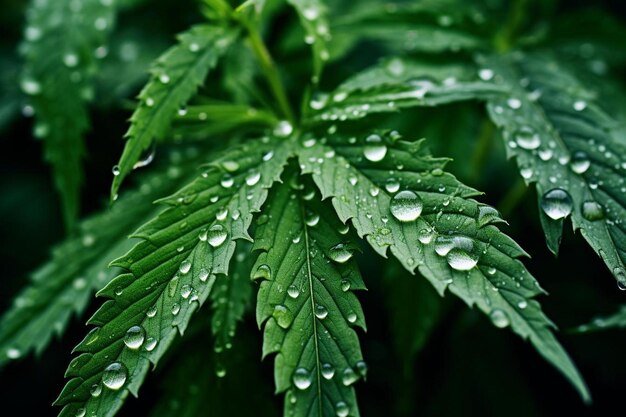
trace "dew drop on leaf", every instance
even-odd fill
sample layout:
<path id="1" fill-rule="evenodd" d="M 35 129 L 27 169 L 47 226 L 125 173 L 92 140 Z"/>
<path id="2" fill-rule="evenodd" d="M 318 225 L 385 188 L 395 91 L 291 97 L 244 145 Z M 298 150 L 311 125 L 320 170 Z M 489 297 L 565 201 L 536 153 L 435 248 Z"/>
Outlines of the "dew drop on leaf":
<path id="1" fill-rule="evenodd" d="M 600 220 L 604 218 L 604 211 L 601 205 L 594 201 L 586 201 L 582 203 L 581 211 L 583 216 L 586 220 L 595 221 Z"/>
<path id="2" fill-rule="evenodd" d="M 179 270 L 181 274 L 187 274 L 190 270 L 192 265 L 191 261 L 187 260 L 183 260 L 180 265 Z"/>
<path id="3" fill-rule="evenodd" d="M 532 150 L 537 149 L 541 145 L 541 141 L 539 136 L 534 130 L 529 127 L 523 127 L 518 130 L 514 133 L 516 143 L 520 148 L 528 150 Z"/>
<path id="4" fill-rule="evenodd" d="M 348 261 L 353 255 L 352 251 L 351 251 L 346 244 L 340 243 L 330 248 L 329 253 L 329 257 L 334 261 L 338 263 L 344 263 Z"/>
<path id="5" fill-rule="evenodd" d="M 287 294 L 292 298 L 294 299 L 298 298 L 298 297 L 300 293 L 299 289 L 294 285 L 290 285 L 287 290 Z"/>
<path id="6" fill-rule="evenodd" d="M 316 305 L 314 313 L 317 318 L 321 320 L 325 319 L 328 315 L 328 311 L 325 306 L 320 305 Z"/>
<path id="7" fill-rule="evenodd" d="M 342 279 L 341 282 L 341 288 L 343 292 L 347 292 L 351 287 L 351 285 L 350 281 L 346 279 Z"/>
<path id="8" fill-rule="evenodd" d="M 289 309 L 285 305 L 279 304 L 274 306 L 274 309 L 272 315 L 276 320 L 277 324 L 282 328 L 285 329 L 289 328 L 293 320 L 293 315 Z"/>
<path id="9" fill-rule="evenodd" d="M 321 366 L 321 373 L 324 378 L 328 380 L 332 379 L 335 373 L 335 369 L 332 364 L 328 363 L 323 363 Z"/>
<path id="10" fill-rule="evenodd" d="M 98 397 L 102 392 L 102 385 L 98 383 L 94 384 L 90 387 L 90 393 L 92 397 Z"/>
<path id="11" fill-rule="evenodd" d="M 143 343 L 145 339 L 145 330 L 140 326 L 131 326 L 127 331 L 124 337 L 124 344 L 129 348 L 134 350 L 140 348 Z"/>
<path id="12" fill-rule="evenodd" d="M 274 128 L 273 132 L 275 136 L 280 137 L 288 137 L 293 131 L 293 126 L 288 121 L 284 120 L 279 122 L 278 122 Z"/>
<path id="13" fill-rule="evenodd" d="M 504 328 L 508 326 L 510 324 L 508 316 L 504 310 L 497 308 L 495 309 L 494 309 L 490 312 L 489 316 L 492 322 L 496 327 L 500 328 Z"/>
<path id="14" fill-rule="evenodd" d="M 356 313 L 354 311 L 350 311 L 347 315 L 347 319 L 349 323 L 355 323 L 357 319 L 358 318 Z"/>
<path id="15" fill-rule="evenodd" d="M 387 147 L 380 136 L 376 134 L 372 134 L 366 138 L 363 152 L 366 159 L 373 162 L 377 162 L 382 160 L 386 155 L 387 151 Z"/>
<path id="16" fill-rule="evenodd" d="M 128 373 L 127 368 L 122 363 L 118 362 L 113 362 L 105 368 L 102 377 L 102 381 L 104 385 L 108 388 L 112 390 L 119 390 L 123 386 L 126 381 Z"/>
<path id="17" fill-rule="evenodd" d="M 573 154 L 570 162 L 570 166 L 572 171 L 578 174 L 582 174 L 586 172 L 590 166 L 590 161 L 588 155 L 582 151 L 578 151 Z"/>
<path id="18" fill-rule="evenodd" d="M 148 337 L 146 340 L 144 348 L 147 352 L 153 351 L 157 344 L 157 340 L 156 339 L 152 337 Z"/>
<path id="19" fill-rule="evenodd" d="M 543 195 L 540 202 L 541 207 L 545 214 L 552 219 L 555 220 L 561 219 L 567 217 L 572 211 L 573 205 L 572 200 L 568 192 L 560 188 L 556 188 L 550 190 Z"/>
<path id="20" fill-rule="evenodd" d="M 222 225 L 217 224 L 212 226 L 207 233 L 207 239 L 209 244 L 213 247 L 217 247 L 223 244 L 227 238 L 228 234 L 226 230 Z"/>
<path id="21" fill-rule="evenodd" d="M 311 374 L 307 369 L 302 367 L 295 368 L 295 370 L 292 377 L 294 385 L 300 390 L 305 390 L 309 388 L 312 382 L 312 378 Z"/>
<path id="22" fill-rule="evenodd" d="M 335 408 L 335 412 L 337 416 L 338 417 L 347 417 L 349 414 L 350 410 L 348 405 L 343 401 L 340 401 L 336 403 Z"/>
<path id="23" fill-rule="evenodd" d="M 177 303 L 174 303 L 171 308 L 171 311 L 172 315 L 176 316 L 180 311 L 181 306 Z"/>
<path id="24" fill-rule="evenodd" d="M 259 279 L 270 280 L 271 278 L 271 270 L 268 264 L 260 264 L 253 276 L 253 279 Z"/>
<path id="25" fill-rule="evenodd" d="M 358 376 L 354 371 L 352 368 L 349 367 L 345 369 L 344 370 L 341 376 L 342 376 L 342 382 L 344 386 L 349 386 L 351 385 L 358 380 Z"/>
<path id="26" fill-rule="evenodd" d="M 420 215 L 422 211 L 423 205 L 421 198 L 411 190 L 405 190 L 396 194 L 391 201 L 390 206 L 390 210 L 393 216 L 398 220 L 402 222 L 408 222 L 416 220 Z"/>

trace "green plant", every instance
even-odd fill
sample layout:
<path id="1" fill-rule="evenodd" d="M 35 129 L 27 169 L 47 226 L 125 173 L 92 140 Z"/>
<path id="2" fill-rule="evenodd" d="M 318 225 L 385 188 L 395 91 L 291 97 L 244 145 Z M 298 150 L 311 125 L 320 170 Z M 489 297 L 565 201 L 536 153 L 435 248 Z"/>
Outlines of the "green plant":
<path id="1" fill-rule="evenodd" d="M 21 84 L 35 115 L 34 135 L 41 138 L 62 199 L 69 235 L 3 317 L 0 332 L 0 364 L 45 348 L 55 331 L 61 334 L 72 314 L 84 311 L 93 291 L 107 299 L 88 322 L 93 327 L 80 344 L 66 374 L 69 381 L 57 400 L 62 416 L 110 416 L 117 412 L 129 393 L 136 395 L 148 372 L 176 342 L 176 333 L 195 332 L 191 314 L 210 299 L 217 375 L 226 373 L 220 358 L 238 344 L 234 333 L 256 291 L 256 320 L 264 334 L 263 355 L 275 354 L 276 391 L 285 394 L 285 415 L 359 415 L 353 384 L 368 373 L 357 337 L 366 320 L 355 292 L 366 288 L 353 255 L 366 245 L 383 257 L 395 257 L 405 269 L 429 281 L 441 296 L 447 291 L 486 314 L 497 328 L 508 328 L 526 340 L 573 384 L 585 402 L 591 399 L 584 380 L 554 335 L 555 328 L 535 298 L 544 291 L 519 259 L 527 253 L 497 226 L 504 221 L 497 209 L 474 200 L 482 194 L 445 171 L 448 159 L 432 157 L 420 135 L 399 134 L 414 130 L 414 120 L 394 118 L 413 108 L 429 108 L 473 100 L 486 105 L 475 150 L 465 167 L 468 178 L 483 166 L 498 134 L 509 158 L 514 156 L 522 178 L 500 208 L 507 213 L 518 202 L 526 185 L 536 184 L 540 219 L 549 249 L 557 254 L 566 217 L 604 262 L 621 287 L 626 286 L 626 167 L 625 102 L 619 82 L 607 74 L 626 63 L 625 50 L 610 43 L 625 30 L 617 25 L 590 35 L 591 56 L 566 26 L 549 21 L 550 12 L 529 1 L 493 2 L 446 0 L 390 3 L 363 1 L 352 4 L 317 0 L 253 1 L 234 6 L 224 0 L 203 0 L 200 5 L 205 21 L 190 28 L 151 66 L 150 79 L 138 96 L 120 162 L 113 168 L 112 207 L 77 223 L 83 140 L 105 43 L 119 8 L 135 6 L 140 1 L 68 0 L 32 2 L 23 47 L 26 64 Z M 293 27 L 274 45 L 278 51 L 300 51 L 307 43 L 313 53 L 304 68 L 297 59 L 281 69 L 261 35 L 269 22 L 294 20 L 286 3 L 296 11 L 302 28 Z M 381 50 L 363 61 L 378 60 L 334 87 L 323 83 L 327 64 L 343 73 L 352 72 L 351 51 L 365 39 Z M 169 160 L 149 170 L 134 190 L 120 190 L 122 182 L 135 169 L 151 163 L 156 147 L 172 144 Z M 543 13 L 542 24 L 533 24 L 528 18 L 531 6 Z M 187 412 L 193 416 L 198 404 L 190 402 Z M 193 362 L 180 365 L 193 370 Z"/>

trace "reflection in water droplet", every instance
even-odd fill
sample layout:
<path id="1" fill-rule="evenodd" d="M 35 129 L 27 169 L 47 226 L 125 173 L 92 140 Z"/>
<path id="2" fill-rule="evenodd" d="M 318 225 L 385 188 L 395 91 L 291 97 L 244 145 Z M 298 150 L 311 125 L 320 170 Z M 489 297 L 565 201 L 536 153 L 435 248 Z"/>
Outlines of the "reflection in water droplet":
<path id="1" fill-rule="evenodd" d="M 104 385 L 108 388 L 112 390 L 119 390 L 123 386 L 126 381 L 128 372 L 126 367 L 122 363 L 118 362 L 113 362 L 105 368 L 102 377 L 102 381 Z"/>
<path id="2" fill-rule="evenodd" d="M 500 328 L 504 328 L 508 326 L 510 324 L 509 319 L 506 313 L 501 309 L 496 308 L 492 310 L 490 314 L 490 318 L 492 322 L 496 327 Z"/>
<path id="3" fill-rule="evenodd" d="M 274 306 L 274 309 L 272 315 L 275 319 L 278 325 L 282 328 L 287 329 L 291 324 L 293 320 L 293 315 L 289 309 L 283 305 L 279 304 Z"/>
<path id="4" fill-rule="evenodd" d="M 329 363 L 323 363 L 321 366 L 321 373 L 324 378 L 328 380 L 332 379 L 335 373 L 335 368 Z"/>
<path id="5" fill-rule="evenodd" d="M 213 247 L 217 247 L 223 244 L 227 238 L 228 234 L 225 228 L 221 224 L 216 224 L 209 229 L 207 233 L 207 240 L 209 244 Z"/>
<path id="6" fill-rule="evenodd" d="M 601 205 L 594 201 L 584 201 L 582 205 L 581 209 L 583 217 L 587 220 L 591 221 L 595 221 L 600 220 L 604 218 L 604 211 Z"/>
<path id="7" fill-rule="evenodd" d="M 385 156 L 387 152 L 387 147 L 380 136 L 376 134 L 372 134 L 366 138 L 363 152 L 366 159 L 373 162 L 377 162 L 382 160 Z"/>
<path id="8" fill-rule="evenodd" d="M 547 216 L 555 220 L 561 219 L 567 217 L 572 211 L 573 205 L 572 200 L 568 192 L 560 188 L 555 188 L 547 192 L 542 196 L 540 204 L 542 209 Z"/>
<path id="9" fill-rule="evenodd" d="M 131 326 L 127 331 L 124 338 L 124 343 L 128 348 L 132 349 L 136 349 L 140 348 L 144 341 L 145 337 L 145 333 L 144 329 L 140 326 Z"/>
<path id="10" fill-rule="evenodd" d="M 337 417 L 346 417 L 349 415 L 349 411 L 350 411 L 349 407 L 345 402 L 341 401 L 338 401 L 335 406 L 335 410 Z"/>
<path id="11" fill-rule="evenodd" d="M 572 171 L 578 174 L 582 174 L 587 171 L 591 164 L 588 156 L 585 152 L 581 151 L 576 151 L 572 156 L 570 164 Z"/>
<path id="12" fill-rule="evenodd" d="M 390 204 L 390 210 L 393 216 L 398 220 L 404 222 L 408 222 L 416 220 L 420 215 L 422 211 L 423 205 L 421 198 L 411 190 L 405 190 L 396 194 L 393 198 Z"/>
<path id="13" fill-rule="evenodd" d="M 330 248 L 329 253 L 329 257 L 334 261 L 338 263 L 344 263 L 348 261 L 353 255 L 352 250 L 349 249 L 348 245 L 340 243 Z"/>
<path id="14" fill-rule="evenodd" d="M 312 381 L 312 377 L 310 372 L 306 368 L 300 367 L 294 371 L 292 379 L 295 386 L 300 390 L 305 390 L 310 387 Z"/>
<path id="15" fill-rule="evenodd" d="M 324 306 L 320 305 L 316 305 L 314 313 L 317 318 L 321 320 L 325 319 L 328 315 L 328 311 Z"/>

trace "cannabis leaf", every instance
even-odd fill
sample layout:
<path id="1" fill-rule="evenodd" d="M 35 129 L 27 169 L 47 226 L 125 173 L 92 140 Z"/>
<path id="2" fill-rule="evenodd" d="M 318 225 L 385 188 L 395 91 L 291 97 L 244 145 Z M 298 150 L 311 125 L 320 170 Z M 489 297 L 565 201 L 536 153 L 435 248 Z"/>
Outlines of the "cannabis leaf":
<path id="1" fill-rule="evenodd" d="M 549 247 L 554 253 L 558 252 L 564 219 L 570 215 L 574 229 L 580 229 L 582 235 L 608 266 L 620 284 L 626 286 L 626 225 L 624 221 L 626 217 L 626 140 L 617 123 L 603 108 L 593 92 L 580 83 L 573 74 L 547 54 L 516 54 L 500 58 L 485 58 L 483 65 L 495 74 L 493 82 L 507 86 L 510 90 L 509 98 L 493 98 L 488 105 L 489 113 L 494 122 L 502 129 L 509 156 L 515 156 L 522 176 L 527 183 L 535 183 L 539 197 L 540 216 Z"/>
<path id="2" fill-rule="evenodd" d="M 31 98 L 28 112 L 34 112 L 36 119 L 34 135 L 44 141 L 44 157 L 52 165 L 54 181 L 62 199 L 64 220 L 68 227 L 72 228 L 79 213 L 79 195 L 83 176 L 81 166 L 84 150 L 83 137 L 89 124 L 86 102 L 93 98 L 93 76 L 97 60 L 105 56 L 106 49 L 103 45 L 114 23 L 115 13 L 112 1 L 88 0 L 77 2 L 70 0 L 44 1 L 33 0 L 27 14 L 28 20 L 22 49 L 26 62 L 21 83 L 22 90 Z"/>
<path id="3" fill-rule="evenodd" d="M 586 333 L 606 330 L 611 329 L 621 329 L 626 328 L 626 305 L 622 305 L 617 312 L 611 315 L 603 317 L 599 317 L 594 319 L 590 323 L 581 325 L 575 328 L 574 331 L 581 333 Z"/>
<path id="4" fill-rule="evenodd" d="M 544 291 L 517 258 L 526 254 L 517 244 L 492 224 L 502 221 L 495 209 L 479 204 L 470 198 L 479 194 L 443 171 L 447 160 L 432 158 L 422 147 L 422 142 L 401 141 L 396 131 L 381 136 L 375 132 L 365 138 L 348 139 L 335 134 L 322 140 L 304 139 L 298 157 L 304 173 L 311 173 L 324 198 L 330 198 L 342 222 L 349 221 L 380 255 L 385 256 L 388 248 L 409 272 L 417 268 L 442 295 L 447 288 L 471 306 L 475 305 L 490 317 L 495 326 L 501 328 L 510 326 L 513 331 L 531 342 L 538 352 L 570 380 L 585 400 L 589 400 L 589 393 L 576 368 L 551 331 L 553 325 L 543 313 L 534 297 Z"/>
<path id="5" fill-rule="evenodd" d="M 288 0 L 289 3 L 297 10 L 301 24 L 306 31 L 305 43 L 311 45 L 313 53 L 313 82 L 317 83 L 321 74 L 324 62 L 328 60 L 329 54 L 326 43 L 331 37 L 327 15 L 327 10 L 323 1 L 319 0 Z"/>
<path id="6" fill-rule="evenodd" d="M 343 121 L 363 118 L 372 113 L 395 112 L 402 108 L 420 106 L 435 106 L 458 101 L 480 99 L 501 95 L 506 89 L 478 79 L 474 69 L 461 64 L 435 64 L 399 58 L 384 59 L 377 65 L 361 72 L 347 80 L 330 95 L 314 97 L 310 104 L 314 110 L 311 117 L 313 122 L 326 121 Z"/>
<path id="7" fill-rule="evenodd" d="M 268 206 L 257 222 L 254 249 L 261 251 L 254 267 L 253 278 L 262 279 L 259 289 L 257 303 L 257 323 L 264 328 L 263 356 L 277 352 L 275 367 L 275 383 L 278 392 L 286 392 L 284 414 L 301 416 L 358 415 L 355 393 L 351 385 L 367 372 L 362 357 L 357 336 L 351 326 L 365 327 L 364 317 L 359 303 L 352 291 L 365 288 L 355 263 L 351 259 L 354 249 L 347 233 L 348 229 L 339 224 L 331 210 L 315 201 L 315 191 L 310 187 L 303 186 L 296 180 L 276 186 L 269 199 Z M 288 179 L 296 174 L 291 170 Z"/>
<path id="8" fill-rule="evenodd" d="M 151 79 L 138 96 L 140 100 L 131 118 L 131 125 L 126 135 L 127 141 L 115 173 L 111 194 L 114 199 L 123 180 L 140 160 L 142 154 L 148 150 L 155 140 L 164 139 L 172 120 L 180 109 L 184 114 L 184 106 L 204 81 L 210 69 L 216 66 L 219 57 L 225 53 L 237 35 L 237 30 L 207 25 L 197 25 L 179 36 L 179 43 L 168 50 L 157 60 L 151 72 Z"/>
<path id="9" fill-rule="evenodd" d="M 267 189 L 279 176 L 291 151 L 287 143 L 265 138 L 252 144 L 232 147 L 216 160 L 196 179 L 176 193 L 159 201 L 171 207 L 138 229 L 134 236 L 143 240 L 124 256 L 112 263 L 128 272 L 115 278 L 97 294 L 109 298 L 88 322 L 95 327 L 74 350 L 82 354 L 74 359 L 68 368 L 67 375 L 71 379 L 55 403 L 63 406 L 62 417 L 84 412 L 107 416 L 114 415 L 130 391 L 136 396 L 151 363 L 156 363 L 173 341 L 176 331 L 184 332 L 191 315 L 207 298 L 218 274 L 227 274 L 229 262 L 235 249 L 237 239 L 250 239 L 247 230 L 254 212 L 258 211 L 267 194 Z"/>
<path id="10" fill-rule="evenodd" d="M 79 223 L 77 235 L 68 239 L 54 249 L 52 259 L 33 273 L 31 285 L 25 288 L 15 299 L 13 307 L 5 313 L 0 321 L 0 365 L 11 359 L 17 359 L 33 350 L 40 355 L 54 334 L 61 334 L 74 313 L 81 314 L 88 304 L 94 291 L 99 290 L 119 272 L 117 268 L 107 269 L 110 260 L 121 256 L 132 247 L 135 242 L 127 238 L 129 230 L 133 230 L 158 213 L 162 209 L 153 207 L 149 202 L 175 191 L 189 179 L 191 173 L 195 173 L 194 164 L 198 162 L 197 152 L 174 152 L 171 156 L 167 166 L 143 178 L 143 183 L 138 189 L 128 193 L 109 210 L 93 216 Z"/>

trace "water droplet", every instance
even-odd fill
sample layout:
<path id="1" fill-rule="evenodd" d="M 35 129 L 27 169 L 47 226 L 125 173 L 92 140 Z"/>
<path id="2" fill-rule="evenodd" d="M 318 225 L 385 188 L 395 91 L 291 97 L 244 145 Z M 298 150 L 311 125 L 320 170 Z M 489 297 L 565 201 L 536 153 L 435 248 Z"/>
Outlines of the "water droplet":
<path id="1" fill-rule="evenodd" d="M 144 156 L 141 157 L 139 161 L 136 162 L 133 166 L 133 170 L 145 167 L 149 165 L 154 159 L 156 152 L 156 147 L 152 146 L 147 152 Z"/>
<path id="2" fill-rule="evenodd" d="M 76 410 L 75 417 L 84 417 L 86 414 L 86 409 L 81 407 Z"/>
<path id="3" fill-rule="evenodd" d="M 287 294 L 292 298 L 295 299 L 299 296 L 300 292 L 298 288 L 294 285 L 290 285 L 287 290 Z"/>
<path id="4" fill-rule="evenodd" d="M 480 79 L 484 81 L 490 81 L 494 76 L 494 71 L 488 68 L 482 68 L 484 69 L 480 69 L 478 74 Z"/>
<path id="5" fill-rule="evenodd" d="M 198 277 L 201 282 L 206 282 L 208 278 L 209 274 L 209 272 L 207 269 L 203 268 L 201 269 L 200 269 Z"/>
<path id="6" fill-rule="evenodd" d="M 170 82 L 170 78 L 167 74 L 163 73 L 159 75 L 159 81 L 164 84 L 168 84 Z"/>
<path id="7" fill-rule="evenodd" d="M 328 311 L 324 306 L 320 305 L 316 305 L 314 313 L 317 318 L 321 320 L 325 319 L 328 315 Z"/>
<path id="8" fill-rule="evenodd" d="M 102 377 L 102 381 L 104 385 L 108 388 L 112 390 L 119 390 L 123 386 L 126 381 L 128 373 L 127 369 L 122 363 L 118 362 L 113 362 L 105 368 Z"/>
<path id="9" fill-rule="evenodd" d="M 29 41 L 34 42 L 38 40 L 42 37 L 42 31 L 39 27 L 33 26 L 27 26 L 25 30 L 25 38 Z"/>
<path id="10" fill-rule="evenodd" d="M 314 213 L 311 213 L 306 217 L 305 222 L 309 227 L 313 227 L 317 225 L 319 223 L 320 217 L 318 214 Z"/>
<path id="11" fill-rule="evenodd" d="M 260 172 L 256 171 L 251 171 L 247 176 L 245 180 L 245 181 L 248 186 L 253 186 L 257 184 L 261 178 L 261 176 Z"/>
<path id="12" fill-rule="evenodd" d="M 449 266 L 456 270 L 461 271 L 466 271 L 470 270 L 476 266 L 478 262 L 478 256 L 476 253 L 468 252 L 462 249 L 454 248 L 448 252 L 447 259 Z"/>
<path id="13" fill-rule="evenodd" d="M 347 244 L 340 243 L 330 248 L 329 253 L 329 257 L 334 261 L 338 263 L 345 263 L 353 256 L 353 252 L 349 248 Z"/>
<path id="14" fill-rule="evenodd" d="M 156 346 L 158 341 L 154 338 L 152 337 L 148 337 L 145 344 L 144 349 L 149 352 L 153 350 Z"/>
<path id="15" fill-rule="evenodd" d="M 365 361 L 361 360 L 360 360 L 356 362 L 355 367 L 360 375 L 363 377 L 364 377 L 367 375 L 368 367 Z"/>
<path id="16" fill-rule="evenodd" d="M 347 319 L 349 323 L 355 323 L 358 317 L 356 313 L 354 311 L 350 311 L 347 315 Z"/>
<path id="17" fill-rule="evenodd" d="M 6 351 L 6 356 L 10 359 L 17 359 L 21 356 L 21 352 L 19 349 L 15 348 L 8 348 Z"/>
<path id="18" fill-rule="evenodd" d="M 522 148 L 528 150 L 532 150 L 536 149 L 541 145 L 541 141 L 539 136 L 534 130 L 529 127 L 523 127 L 515 132 L 515 140 L 518 145 Z"/>
<path id="19" fill-rule="evenodd" d="M 332 379 L 335 373 L 335 368 L 329 363 L 323 363 L 321 366 L 321 373 L 324 378 L 328 380 Z"/>
<path id="20" fill-rule="evenodd" d="M 234 182 L 234 181 L 233 177 L 229 174 L 225 174 L 222 178 L 220 182 L 220 183 L 222 187 L 227 189 L 233 186 Z"/>
<path id="21" fill-rule="evenodd" d="M 358 376 L 354 371 L 353 369 L 348 367 L 343 371 L 342 376 L 342 382 L 344 386 L 349 386 L 351 385 L 358 380 Z"/>
<path id="22" fill-rule="evenodd" d="M 520 300 L 517 304 L 517 305 L 519 309 L 523 309 L 527 308 L 528 304 L 526 300 Z"/>
<path id="23" fill-rule="evenodd" d="M 347 292 L 351 287 L 351 285 L 350 281 L 349 281 L 345 279 L 341 280 L 341 288 L 343 292 Z"/>
<path id="24" fill-rule="evenodd" d="M 293 315 L 289 309 L 283 305 L 279 304 L 274 306 L 274 309 L 272 315 L 275 319 L 277 323 L 281 328 L 286 329 L 290 326 L 293 320 Z"/>
<path id="25" fill-rule="evenodd" d="M 604 218 L 604 211 L 601 205 L 594 201 L 584 201 L 582 205 L 581 209 L 583 217 L 587 220 L 591 221 L 595 221 L 600 220 Z"/>
<path id="26" fill-rule="evenodd" d="M 490 275 L 494 275 L 497 271 L 497 269 L 495 267 L 491 266 L 490 265 L 487 269 L 487 273 Z"/>
<path id="27" fill-rule="evenodd" d="M 587 103 L 583 100 L 578 100 L 574 102 L 573 105 L 574 110 L 578 111 L 582 111 L 583 110 L 587 107 Z"/>
<path id="28" fill-rule="evenodd" d="M 525 179 L 530 179 L 533 175 L 534 173 L 532 168 L 530 167 L 522 167 L 520 170 L 520 172 L 521 176 Z"/>
<path id="29" fill-rule="evenodd" d="M 120 169 L 118 165 L 114 165 L 112 168 L 112 173 L 115 177 L 116 176 L 120 175 Z"/>
<path id="30" fill-rule="evenodd" d="M 31 78 L 25 78 L 20 81 L 20 86 L 23 92 L 29 95 L 37 95 L 41 93 L 41 87 L 40 83 L 35 80 Z"/>
<path id="31" fill-rule="evenodd" d="M 209 244 L 213 247 L 217 247 L 224 243 L 228 235 L 226 229 L 220 223 L 215 225 L 211 226 L 207 233 L 207 239 Z"/>
<path id="32" fill-rule="evenodd" d="M 302 367 L 297 367 L 294 372 L 292 379 L 295 386 L 300 390 L 305 390 L 310 387 L 312 382 L 312 378 L 311 374 L 307 369 Z"/>
<path id="33" fill-rule="evenodd" d="M 480 228 L 484 227 L 484 226 L 494 222 L 501 221 L 500 213 L 494 208 L 490 206 L 479 206 L 477 221 Z"/>
<path id="34" fill-rule="evenodd" d="M 391 178 L 386 181 L 385 187 L 386 191 L 390 193 L 394 193 L 398 191 L 400 187 L 400 185 L 398 181 L 392 178 Z"/>
<path id="35" fill-rule="evenodd" d="M 155 316 L 157 312 L 157 305 L 155 304 L 146 311 L 146 316 L 149 318 L 155 317 Z"/>
<path id="36" fill-rule="evenodd" d="M 506 313 L 501 309 L 496 308 L 491 311 L 489 315 L 492 322 L 496 327 L 500 328 L 504 328 L 508 326 L 510 324 L 509 319 Z"/>
<path id="37" fill-rule="evenodd" d="M 228 215 L 228 211 L 227 207 L 221 207 L 216 213 L 216 220 L 220 221 L 224 221 L 227 217 Z M 207 240 L 208 234 L 205 230 L 204 235 L 204 239 L 200 239 L 206 241 Z"/>
<path id="38" fill-rule="evenodd" d="M 572 171 L 578 174 L 582 174 L 586 172 L 590 166 L 590 161 L 586 153 L 582 151 L 576 151 L 572 156 L 570 164 Z"/>
<path id="39" fill-rule="evenodd" d="M 92 397 L 98 397 L 102 392 L 102 386 L 98 383 L 94 384 L 93 384 L 90 389 L 90 393 Z"/>
<path id="40" fill-rule="evenodd" d="M 510 108 L 515 110 L 520 108 L 522 106 L 522 102 L 519 99 L 515 98 L 510 98 L 507 100 L 507 104 Z"/>
<path id="41" fill-rule="evenodd" d="M 155 103 L 154 99 L 150 97 L 148 97 L 145 99 L 145 103 L 147 107 L 153 107 Z"/>
<path id="42" fill-rule="evenodd" d="M 387 147 L 380 136 L 376 134 L 374 134 L 367 137 L 365 141 L 364 151 L 363 152 L 366 159 L 373 162 L 377 162 L 382 160 L 385 156 L 387 152 Z"/>
<path id="43" fill-rule="evenodd" d="M 435 235 L 435 231 L 433 229 L 429 228 L 423 228 L 418 231 L 418 241 L 423 244 L 427 244 L 431 243 Z"/>
<path id="44" fill-rule="evenodd" d="M 288 121 L 284 120 L 279 122 L 278 122 L 273 131 L 274 135 L 278 137 L 288 137 L 293 131 L 293 126 Z"/>
<path id="45" fill-rule="evenodd" d="M 181 297 L 184 299 L 188 299 L 191 294 L 193 290 L 193 286 L 192 288 L 189 284 L 184 284 L 181 288 Z"/>
<path id="46" fill-rule="evenodd" d="M 176 316 L 180 311 L 181 308 L 179 304 L 175 303 L 174 303 L 171 308 L 171 311 L 172 315 Z"/>
<path id="47" fill-rule="evenodd" d="M 390 204 L 390 210 L 393 216 L 398 220 L 404 222 L 408 222 L 416 220 L 421 214 L 423 206 L 421 198 L 412 191 L 404 190 L 394 196 Z"/>
<path id="48" fill-rule="evenodd" d="M 561 219 L 567 217 L 572 212 L 573 202 L 568 192 L 560 188 L 555 188 L 547 192 L 542 196 L 540 204 L 542 209 L 547 216 L 555 220 Z"/>
<path id="49" fill-rule="evenodd" d="M 254 274 L 253 277 L 255 280 L 260 278 L 266 280 L 270 280 L 271 278 L 271 271 L 270 267 L 266 264 L 261 264 L 257 269 Z"/>
<path id="50" fill-rule="evenodd" d="M 342 401 L 338 401 L 335 406 L 335 410 L 337 417 L 347 417 L 349 414 L 350 410 L 348 405 L 344 402 Z"/>
<path id="51" fill-rule="evenodd" d="M 127 331 L 124 338 L 124 343 L 128 348 L 132 349 L 136 349 L 140 348 L 144 341 L 145 337 L 145 330 L 140 326 L 131 326 Z"/>
<path id="52" fill-rule="evenodd" d="M 187 260 L 183 260 L 180 265 L 179 270 L 181 274 L 187 274 L 190 270 L 192 265 L 191 261 Z"/>

